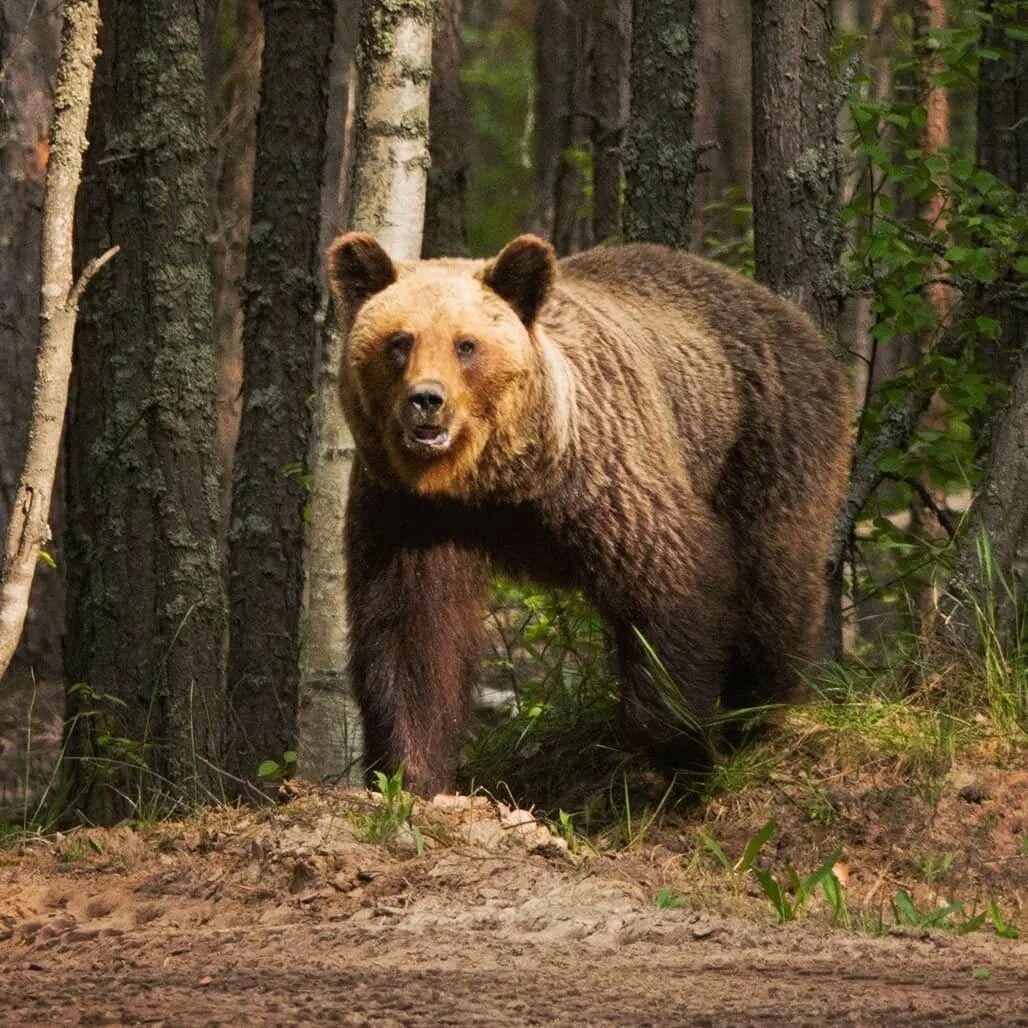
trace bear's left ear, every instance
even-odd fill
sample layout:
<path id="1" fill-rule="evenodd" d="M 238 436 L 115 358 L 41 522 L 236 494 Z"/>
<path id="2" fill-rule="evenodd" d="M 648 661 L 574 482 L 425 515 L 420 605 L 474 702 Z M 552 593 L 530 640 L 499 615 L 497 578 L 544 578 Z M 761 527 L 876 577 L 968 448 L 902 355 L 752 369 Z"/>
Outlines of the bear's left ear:
<path id="1" fill-rule="evenodd" d="M 531 326 L 551 289 L 557 275 L 557 259 L 551 244 L 533 235 L 527 234 L 518 237 L 508 244 L 485 270 L 482 281 L 515 309 L 525 326 Z"/>
<path id="2" fill-rule="evenodd" d="M 389 256 L 373 236 L 360 232 L 349 232 L 338 237 L 329 246 L 326 257 L 327 279 L 335 301 L 338 306 L 353 313 L 367 299 L 396 281 L 397 275 L 395 267 Z"/>

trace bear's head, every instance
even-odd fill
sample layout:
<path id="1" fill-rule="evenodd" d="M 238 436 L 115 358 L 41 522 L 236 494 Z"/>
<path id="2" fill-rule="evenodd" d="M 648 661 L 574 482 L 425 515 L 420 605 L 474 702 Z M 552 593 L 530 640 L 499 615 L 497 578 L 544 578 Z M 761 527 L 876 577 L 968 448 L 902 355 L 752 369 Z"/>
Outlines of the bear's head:
<path id="1" fill-rule="evenodd" d="M 328 277 L 336 305 L 349 328 L 340 371 L 340 399 L 361 453 L 372 471 L 420 494 L 470 499 L 503 491 L 511 495 L 525 492 L 513 478 L 532 474 L 533 456 L 550 418 L 553 349 L 534 329 L 537 316 L 553 285 L 557 264 L 551 245 L 533 236 L 517 237 L 491 262 L 447 260 L 395 264 L 372 236 L 354 231 L 337 238 L 328 251 Z"/>

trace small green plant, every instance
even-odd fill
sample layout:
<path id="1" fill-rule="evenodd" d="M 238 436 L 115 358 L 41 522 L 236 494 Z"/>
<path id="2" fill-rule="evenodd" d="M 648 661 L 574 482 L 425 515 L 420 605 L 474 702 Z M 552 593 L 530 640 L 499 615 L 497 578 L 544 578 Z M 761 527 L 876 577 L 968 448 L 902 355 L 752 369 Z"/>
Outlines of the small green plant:
<path id="1" fill-rule="evenodd" d="M 989 969 L 984 967 L 975 967 L 972 971 L 972 978 L 975 980 L 987 980 L 991 977 L 991 973 Z"/>
<path id="2" fill-rule="evenodd" d="M 845 891 L 834 870 L 841 856 L 841 848 L 837 848 L 813 873 L 802 877 L 792 865 L 788 865 L 780 877 L 774 876 L 770 870 L 757 866 L 756 860 L 776 829 L 776 822 L 771 818 L 748 841 L 741 856 L 734 863 L 719 844 L 705 831 L 699 833 L 700 840 L 713 855 L 725 871 L 737 878 L 751 871 L 774 908 L 781 924 L 795 920 L 820 886 L 837 923 L 849 925 L 850 917 L 845 898 Z"/>
<path id="3" fill-rule="evenodd" d="M 999 903 L 994 900 L 989 902 L 988 913 L 993 925 L 994 930 L 997 936 L 1008 939 L 1018 939 L 1020 935 L 1020 931 L 1018 927 L 1007 921 L 1003 915 Z"/>
<path id="4" fill-rule="evenodd" d="M 985 922 L 987 914 L 967 915 L 962 903 L 951 903 L 926 911 L 919 910 L 907 890 L 900 889 L 893 896 L 892 905 L 897 924 L 922 929 L 939 929 L 961 935 L 978 930 Z"/>
<path id="5" fill-rule="evenodd" d="M 780 924 L 795 920 L 820 885 L 837 922 L 848 922 L 848 913 L 845 902 L 844 888 L 835 873 L 834 868 L 841 855 L 841 847 L 828 856 L 817 869 L 809 875 L 801 876 L 792 865 L 787 866 L 781 877 L 776 877 L 768 870 L 755 866 L 752 870 L 764 893 L 776 911 Z"/>
<path id="6" fill-rule="evenodd" d="M 574 824 L 575 815 L 560 809 L 556 821 L 548 822 L 559 837 L 563 839 L 571 853 L 577 852 L 578 846 L 578 839 Z"/>
<path id="7" fill-rule="evenodd" d="M 380 771 L 374 771 L 375 786 L 380 796 L 380 804 L 374 812 L 361 816 L 364 841 L 388 845 L 394 844 L 402 834 L 408 835 L 419 855 L 423 854 L 425 847 L 423 835 L 411 820 L 415 797 L 403 789 L 403 770 L 402 765 L 391 777 Z"/>
<path id="8" fill-rule="evenodd" d="M 281 762 L 270 759 L 262 761 L 257 770 L 257 777 L 267 783 L 280 782 L 295 774 L 298 756 L 296 751 L 290 750 L 283 753 Z"/>
<path id="9" fill-rule="evenodd" d="M 764 846 L 770 839 L 776 828 L 776 822 L 772 818 L 753 835 L 747 843 L 742 854 L 737 861 L 733 862 L 718 843 L 705 830 L 701 830 L 698 834 L 699 839 L 714 856 L 725 871 L 736 876 L 741 875 L 752 869 L 754 863 Z"/>
<path id="10" fill-rule="evenodd" d="M 673 910 L 680 909 L 684 906 L 685 900 L 681 894 L 673 889 L 665 887 L 658 891 L 656 898 L 656 905 L 659 910 Z"/>

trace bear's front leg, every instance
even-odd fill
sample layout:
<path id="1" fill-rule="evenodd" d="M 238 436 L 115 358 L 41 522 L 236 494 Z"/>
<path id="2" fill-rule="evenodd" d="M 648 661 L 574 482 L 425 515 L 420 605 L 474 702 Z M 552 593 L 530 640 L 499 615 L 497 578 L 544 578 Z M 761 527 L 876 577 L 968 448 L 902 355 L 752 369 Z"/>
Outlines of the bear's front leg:
<path id="1" fill-rule="evenodd" d="M 347 601 L 350 636 L 350 670 L 363 718 L 366 768 L 391 774 L 403 764 L 405 787 L 423 796 L 453 789 L 456 741 L 465 721 L 469 697 L 481 656 L 484 605 L 487 596 L 488 568 L 482 555 L 455 542 L 444 511 L 416 498 L 380 491 L 358 466 L 354 472 L 346 526 L 347 572 Z"/>

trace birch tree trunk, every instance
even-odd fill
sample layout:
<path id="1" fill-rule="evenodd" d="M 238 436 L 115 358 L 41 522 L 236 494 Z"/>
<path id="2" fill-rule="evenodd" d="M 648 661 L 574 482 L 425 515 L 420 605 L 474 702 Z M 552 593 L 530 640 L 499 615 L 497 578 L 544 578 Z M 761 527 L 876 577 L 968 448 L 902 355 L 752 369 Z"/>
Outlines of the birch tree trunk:
<path id="1" fill-rule="evenodd" d="M 330 316 L 323 337 L 322 359 L 317 384 L 310 524 L 308 535 L 307 577 L 301 639 L 300 773 L 309 778 L 335 777 L 355 783 L 363 782 L 361 721 L 347 673 L 348 650 L 345 614 L 345 567 L 342 533 L 355 447 L 338 403 L 338 373 L 342 342 L 340 326 Z M 428 126 L 433 26 L 437 0 L 369 0 L 362 15 L 358 59 L 359 99 L 350 208 L 350 228 L 373 232 L 394 260 L 416 260 L 421 252 L 428 163 Z"/>
<path id="2" fill-rule="evenodd" d="M 229 769 L 240 778 L 252 778 L 263 759 L 281 761 L 284 753 L 296 749 L 298 728 L 299 630 L 303 585 L 305 478 L 317 337 L 316 316 L 319 299 L 319 220 L 326 125 L 327 80 L 335 14 L 331 0 L 314 0 L 285 6 L 275 0 L 263 0 L 264 37 L 251 229 L 247 257 L 244 326 L 243 412 L 234 464 L 229 570 L 230 631 L 228 677 L 232 729 L 227 757 Z"/>
<path id="3" fill-rule="evenodd" d="M 116 252 L 112 250 L 88 264 L 77 284 L 73 284 L 72 254 L 75 204 L 80 182 L 99 25 L 99 0 L 70 0 L 65 4 L 61 55 L 50 136 L 44 204 L 41 256 L 41 333 L 37 357 L 35 387 L 25 462 L 8 523 L 7 541 L 0 578 L 0 679 L 4 675 L 20 639 L 40 549 L 49 539 L 49 515 L 67 402 L 78 301 L 91 275 Z"/>
<path id="4" fill-rule="evenodd" d="M 0 398 L 0 539 L 5 539 L 23 467 L 33 398 L 33 386 L 40 331 L 40 249 L 54 83 L 59 58 L 62 21 L 59 8 L 49 11 L 36 0 L 5 0 L 0 5 Z M 64 675 L 61 645 L 64 618 L 63 483 L 60 462 L 51 501 L 50 524 L 54 538 L 47 547 L 58 567 L 38 567 L 33 583 L 29 609 L 14 662 L 19 669 L 18 680 L 60 682 Z M 0 680 L 10 688 L 17 684 L 13 677 Z"/>

